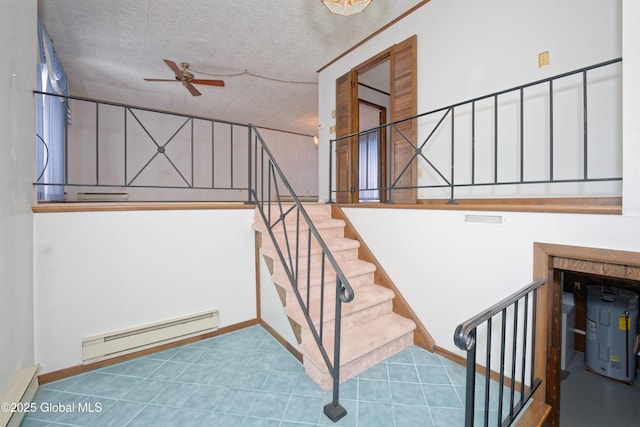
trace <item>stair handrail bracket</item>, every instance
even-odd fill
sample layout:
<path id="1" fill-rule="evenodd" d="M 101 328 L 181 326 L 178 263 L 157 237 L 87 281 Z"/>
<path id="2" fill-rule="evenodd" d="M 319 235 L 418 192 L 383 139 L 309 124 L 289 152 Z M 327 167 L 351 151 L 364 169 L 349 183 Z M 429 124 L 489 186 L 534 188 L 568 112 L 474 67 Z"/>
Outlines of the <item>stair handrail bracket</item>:
<path id="1" fill-rule="evenodd" d="M 476 406 L 484 411 L 484 426 L 489 425 L 489 394 L 496 392 L 490 388 L 491 378 L 492 352 L 496 343 L 499 347 L 499 371 L 497 425 L 502 426 L 512 425 L 538 388 L 542 384 L 542 380 L 534 376 L 536 348 L 536 320 L 538 291 L 546 282 L 543 278 L 532 282 L 516 292 L 458 325 L 455 330 L 453 339 L 456 346 L 466 352 L 465 427 L 473 427 Z M 485 345 L 485 365 L 483 369 L 476 365 L 477 341 L 478 328 L 483 327 L 480 331 L 486 334 Z M 494 318 L 500 322 L 500 341 L 492 342 L 492 323 Z M 485 374 L 483 393 L 476 394 L 476 371 Z M 482 405 L 475 405 L 476 396 L 483 397 Z M 503 404 L 509 404 L 503 417 Z M 511 336 L 507 339 L 507 327 Z M 511 355 L 507 356 L 507 350 L 511 351 Z M 519 320 L 523 323 L 522 327 L 518 324 Z M 529 375 L 525 375 L 528 367 Z M 505 396 L 505 391 L 510 394 Z"/>
<path id="2" fill-rule="evenodd" d="M 323 359 L 331 375 L 333 383 L 333 400 L 324 407 L 324 414 L 334 422 L 344 417 L 348 412 L 339 402 L 341 314 L 341 304 L 350 302 L 355 298 L 355 293 L 348 279 L 282 171 L 264 140 L 255 126 L 249 124 L 251 133 L 255 142 L 253 146 L 254 154 L 250 167 L 253 171 L 249 192 L 250 198 L 255 203 L 276 254 L 282 265 L 285 273 Z M 306 237 L 307 255 L 310 255 L 312 238 L 320 249 L 321 259 L 320 271 L 321 275 L 320 281 L 321 293 L 319 325 L 317 329 L 310 315 L 309 299 L 311 276 L 311 270 L 307 264 L 306 277 L 300 277 L 298 257 L 301 237 L 301 225 L 306 228 Z M 326 280 L 324 267 L 328 265 L 335 274 L 336 283 L 333 354 L 333 362 L 323 344 L 324 330 L 324 285 Z M 292 207 L 284 207 L 279 183 L 285 188 L 286 198 L 292 200 L 286 204 Z M 306 279 L 307 291 L 306 303 L 300 291 L 302 279 Z M 295 215 L 294 230 L 288 230 L 286 219 L 291 215 Z M 284 235 L 284 242 L 279 242 L 273 230 L 279 226 Z M 289 232 L 295 232 L 295 237 L 289 238 Z M 271 212 L 276 204 L 275 214 Z"/>

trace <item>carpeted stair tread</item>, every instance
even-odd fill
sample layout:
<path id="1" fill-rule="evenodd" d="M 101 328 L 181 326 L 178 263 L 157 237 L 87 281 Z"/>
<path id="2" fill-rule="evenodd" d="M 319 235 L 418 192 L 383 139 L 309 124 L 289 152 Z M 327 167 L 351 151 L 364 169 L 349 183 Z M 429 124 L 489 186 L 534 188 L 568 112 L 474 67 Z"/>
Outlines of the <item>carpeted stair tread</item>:
<path id="1" fill-rule="evenodd" d="M 375 264 L 357 259 L 349 261 L 340 264 L 340 268 L 348 280 L 357 276 L 374 273 L 376 269 Z M 291 286 L 289 279 L 283 271 L 275 273 L 272 277 L 273 281 L 288 290 Z M 312 270 L 309 282 L 311 287 L 320 286 L 322 277 L 321 272 L 319 269 Z M 300 266 L 298 271 L 299 277 L 299 286 L 307 286 L 306 264 Z M 325 274 L 324 277 L 325 283 L 335 283 L 335 274 Z"/>
<path id="2" fill-rule="evenodd" d="M 389 313 L 377 318 L 342 331 L 341 336 L 340 359 L 342 367 L 374 350 L 388 344 L 414 330 L 416 326 L 413 321 L 393 313 Z M 326 365 L 315 341 L 311 342 L 303 342 L 300 346 L 300 351 L 322 370 L 327 370 Z M 332 332 L 326 331 L 323 342 L 331 361 L 333 358 L 334 340 Z"/>
<path id="3" fill-rule="evenodd" d="M 342 304 L 342 317 L 359 312 L 382 303 L 393 299 L 395 295 L 392 290 L 376 285 L 370 285 L 357 290 L 355 299 L 349 303 Z M 289 317 L 304 327 L 308 324 L 298 303 L 294 296 L 292 301 L 287 303 L 285 311 Z M 332 325 L 335 318 L 335 298 L 326 298 L 323 308 L 324 315 L 323 320 L 324 323 L 331 322 Z M 310 298 L 310 315 L 316 327 L 320 324 L 320 296 Z M 334 291 L 329 295 L 335 295 Z"/>

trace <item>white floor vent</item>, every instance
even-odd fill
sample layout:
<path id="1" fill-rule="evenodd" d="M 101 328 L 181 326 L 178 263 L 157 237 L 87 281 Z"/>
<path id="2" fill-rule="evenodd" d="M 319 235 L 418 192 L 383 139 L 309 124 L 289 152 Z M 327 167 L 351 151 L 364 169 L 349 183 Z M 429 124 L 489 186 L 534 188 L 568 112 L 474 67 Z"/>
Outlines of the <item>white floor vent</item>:
<path id="1" fill-rule="evenodd" d="M 164 344 L 214 331 L 218 329 L 218 310 L 213 310 L 193 315 L 125 330 L 117 331 L 107 334 L 84 338 L 82 342 L 83 363 L 86 364 L 115 357 Z"/>

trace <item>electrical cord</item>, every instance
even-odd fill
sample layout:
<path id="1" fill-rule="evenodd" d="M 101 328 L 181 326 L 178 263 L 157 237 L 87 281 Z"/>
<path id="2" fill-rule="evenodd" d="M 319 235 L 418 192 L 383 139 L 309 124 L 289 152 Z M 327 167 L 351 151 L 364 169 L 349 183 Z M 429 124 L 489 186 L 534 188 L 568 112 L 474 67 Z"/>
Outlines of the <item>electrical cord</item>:
<path id="1" fill-rule="evenodd" d="M 228 78 L 237 77 L 245 75 L 271 81 L 282 83 L 292 84 L 296 84 L 317 85 L 317 82 L 303 81 L 299 81 L 279 79 L 261 75 L 250 72 L 246 69 L 242 72 L 231 74 L 217 74 L 204 72 L 190 67 L 190 71 L 212 77 Z"/>

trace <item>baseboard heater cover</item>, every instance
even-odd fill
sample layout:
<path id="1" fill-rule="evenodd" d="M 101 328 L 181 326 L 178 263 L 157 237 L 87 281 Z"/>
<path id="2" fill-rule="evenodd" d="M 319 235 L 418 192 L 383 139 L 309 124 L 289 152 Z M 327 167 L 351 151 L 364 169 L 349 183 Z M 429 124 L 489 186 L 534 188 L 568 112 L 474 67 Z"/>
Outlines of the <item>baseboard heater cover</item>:
<path id="1" fill-rule="evenodd" d="M 168 343 L 218 330 L 218 309 L 166 321 L 146 325 L 125 330 L 116 331 L 106 334 L 84 338 L 82 342 L 82 349 L 83 363 L 87 364 L 123 355 Z"/>
<path id="2" fill-rule="evenodd" d="M 88 201 L 103 202 L 107 202 L 128 201 L 129 197 L 128 193 L 124 192 L 78 192 L 76 196 L 78 201 Z"/>

